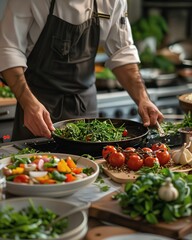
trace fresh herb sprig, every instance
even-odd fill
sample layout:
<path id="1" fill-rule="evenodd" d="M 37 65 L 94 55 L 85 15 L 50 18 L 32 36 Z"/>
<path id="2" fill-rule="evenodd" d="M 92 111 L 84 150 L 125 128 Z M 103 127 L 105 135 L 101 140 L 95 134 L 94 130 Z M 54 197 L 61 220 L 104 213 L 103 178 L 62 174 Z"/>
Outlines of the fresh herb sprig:
<path id="1" fill-rule="evenodd" d="M 102 175 L 99 175 L 94 184 L 95 185 L 99 188 L 101 192 L 107 192 L 110 188 L 110 186 L 105 183 L 105 180 L 100 176 Z"/>
<path id="2" fill-rule="evenodd" d="M 182 120 L 178 122 L 171 122 L 165 121 L 161 123 L 161 126 L 166 134 L 175 135 L 173 134 L 178 134 L 178 130 L 184 128 L 192 128 L 192 113 L 190 112 L 186 113 L 188 114 L 184 114 L 184 116 L 183 120 Z M 152 132 L 154 132 L 158 133 L 159 132 L 155 129 L 153 129 Z"/>

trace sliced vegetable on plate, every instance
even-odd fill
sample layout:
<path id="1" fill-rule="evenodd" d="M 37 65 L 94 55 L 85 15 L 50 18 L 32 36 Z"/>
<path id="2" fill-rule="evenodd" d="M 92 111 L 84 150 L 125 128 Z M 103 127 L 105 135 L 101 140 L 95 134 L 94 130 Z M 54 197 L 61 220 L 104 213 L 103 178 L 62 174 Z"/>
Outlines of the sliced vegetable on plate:
<path id="1" fill-rule="evenodd" d="M 87 168 L 78 167 L 74 160 L 69 156 L 65 158 L 59 158 L 51 154 L 45 154 L 39 155 L 35 154 L 28 157 L 23 157 L 15 155 L 16 156 L 11 157 L 11 161 L 3 168 L 3 172 L 6 177 L 6 181 L 11 181 L 19 183 L 38 184 L 54 184 L 68 182 L 72 181 L 76 181 L 83 178 L 89 176 L 85 173 Z M 94 172 L 93 168 L 91 172 Z"/>
<path id="2" fill-rule="evenodd" d="M 74 193 L 84 187 L 94 182 L 99 174 L 99 165 L 92 160 L 88 158 L 76 155 L 72 155 L 56 153 L 34 153 L 30 154 L 16 155 L 9 157 L 1 159 L 0 162 L 3 167 L 4 174 L 6 178 L 6 185 L 7 192 L 17 195 L 40 196 L 44 196 L 57 197 L 69 195 Z"/>

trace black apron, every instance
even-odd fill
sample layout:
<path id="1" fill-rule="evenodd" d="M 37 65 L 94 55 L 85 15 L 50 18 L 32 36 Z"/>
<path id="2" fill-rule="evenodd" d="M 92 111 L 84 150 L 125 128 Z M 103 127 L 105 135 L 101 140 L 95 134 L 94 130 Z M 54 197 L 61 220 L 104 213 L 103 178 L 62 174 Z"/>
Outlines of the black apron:
<path id="1" fill-rule="evenodd" d="M 96 0 L 94 0 L 94 9 L 92 17 L 80 25 L 74 25 L 59 18 L 53 15 L 55 0 L 52 0 L 47 21 L 42 31 L 38 40 L 28 58 L 27 62 L 28 68 L 25 74 L 27 82 L 32 92 L 42 104 L 46 107 L 50 114 L 53 122 L 61 121 L 65 119 L 83 117 L 97 117 L 97 107 L 94 68 L 95 58 L 98 48 L 100 31 L 99 20 L 97 13 L 97 7 Z M 23 110 L 19 104 L 17 104 L 12 140 L 17 140 L 33 138 L 35 137 L 28 129 L 23 126 L 24 116 Z"/>

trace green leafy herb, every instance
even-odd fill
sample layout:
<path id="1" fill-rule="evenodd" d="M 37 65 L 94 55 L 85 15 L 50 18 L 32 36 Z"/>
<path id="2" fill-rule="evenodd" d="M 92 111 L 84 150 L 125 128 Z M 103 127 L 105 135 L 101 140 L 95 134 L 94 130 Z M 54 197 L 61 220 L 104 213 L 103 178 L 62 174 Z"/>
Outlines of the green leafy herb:
<path id="1" fill-rule="evenodd" d="M 0 210 L 0 234 L 1 238 L 6 239 L 16 239 L 14 240 L 23 239 L 49 239 L 58 238 L 58 236 L 64 232 L 68 225 L 68 218 L 63 219 L 58 222 L 50 228 L 48 228 L 50 222 L 54 220 L 58 216 L 49 209 L 39 206 L 35 207 L 31 199 L 30 201 L 30 205 L 24 208 L 19 211 L 15 211 L 12 206 L 7 206 Z"/>
<path id="2" fill-rule="evenodd" d="M 94 171 L 95 170 L 91 167 L 89 168 L 85 168 L 83 169 L 83 173 L 84 173 L 88 176 L 92 175 Z"/>
<path id="3" fill-rule="evenodd" d="M 36 149 L 26 148 L 25 148 L 21 150 L 16 154 L 22 155 L 23 154 L 28 154 L 35 153 L 38 151 Z"/>
<path id="4" fill-rule="evenodd" d="M 142 174 L 137 178 L 135 182 L 127 182 L 125 186 L 124 192 L 118 194 L 113 198 L 118 199 L 123 212 L 133 218 L 141 218 L 152 224 L 155 224 L 162 220 L 166 222 L 170 222 L 182 217 L 191 216 L 192 214 L 192 175 L 188 175 L 184 173 L 176 173 L 172 172 L 167 168 L 162 168 L 159 173 L 146 173 Z M 170 177 L 174 186 L 179 192 L 179 196 L 176 200 L 169 202 L 160 199 L 158 195 L 158 191 L 160 187 L 165 181 L 166 177 Z"/>
<path id="5" fill-rule="evenodd" d="M 95 142 L 114 141 L 118 141 L 124 139 L 130 138 L 130 135 L 126 136 L 128 137 L 123 137 L 122 135 L 125 128 L 122 124 L 122 126 L 115 127 L 111 121 L 110 119 L 103 121 L 96 119 L 87 122 L 83 119 L 84 120 L 80 120 L 73 123 L 68 123 L 62 128 L 56 128 L 54 132 L 57 135 L 66 139 L 74 140 L 76 141 Z"/>
<path id="6" fill-rule="evenodd" d="M 177 130 L 184 128 L 192 128 L 192 113 L 190 112 L 186 113 L 188 114 L 184 114 L 184 117 L 182 121 L 178 122 L 169 122 L 165 121 L 161 123 L 161 126 L 166 134 L 175 135 L 179 133 L 179 131 Z M 153 134 L 154 133 L 158 134 L 158 131 L 156 129 L 152 129 L 151 133 Z"/>
<path id="7" fill-rule="evenodd" d="M 0 86 L 0 97 L 5 98 L 13 98 L 14 96 L 14 95 L 8 86 L 4 85 L 6 86 Z"/>

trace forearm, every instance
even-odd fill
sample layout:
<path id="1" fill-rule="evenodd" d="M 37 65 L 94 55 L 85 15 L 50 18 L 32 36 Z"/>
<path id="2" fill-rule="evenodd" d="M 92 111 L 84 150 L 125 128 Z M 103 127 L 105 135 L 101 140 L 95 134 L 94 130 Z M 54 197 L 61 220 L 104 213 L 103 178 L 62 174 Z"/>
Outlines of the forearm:
<path id="1" fill-rule="evenodd" d="M 30 90 L 25 78 L 24 72 L 22 67 L 16 67 L 18 68 L 13 68 L 6 70 L 2 72 L 1 73 L 3 77 L 6 81 L 15 95 L 15 96 L 23 109 L 24 113 L 24 124 L 34 135 L 35 136 L 43 136 L 49 138 L 51 137 L 51 131 L 55 131 L 51 120 L 50 115 L 46 108 L 40 103 Z M 33 120 L 36 119 L 36 121 Z"/>
<path id="2" fill-rule="evenodd" d="M 129 94 L 135 102 L 138 106 L 139 105 L 141 101 L 147 100 L 148 102 L 149 98 L 149 97 L 147 93 L 145 85 L 141 77 L 138 66 L 137 64 L 129 64 L 113 69 L 113 72 L 116 76 L 118 80 L 122 86 Z"/>
<path id="3" fill-rule="evenodd" d="M 22 67 L 14 67 L 16 68 L 11 68 L 6 70 L 2 72 L 1 73 L 3 77 L 7 83 L 11 90 L 14 94 L 17 100 L 20 104 L 23 109 L 25 108 L 25 106 L 37 100 L 30 90 L 26 81 L 23 69 Z"/>

